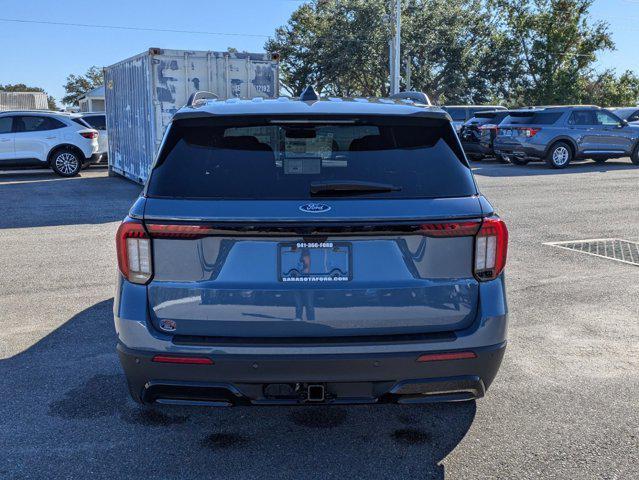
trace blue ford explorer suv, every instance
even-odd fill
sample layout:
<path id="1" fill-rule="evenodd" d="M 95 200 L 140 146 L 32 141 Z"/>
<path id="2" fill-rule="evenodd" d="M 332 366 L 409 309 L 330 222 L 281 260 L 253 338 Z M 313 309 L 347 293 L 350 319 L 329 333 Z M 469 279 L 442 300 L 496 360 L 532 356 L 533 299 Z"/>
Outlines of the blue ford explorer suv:
<path id="1" fill-rule="evenodd" d="M 321 403 L 416 403 L 467 400 L 482 397 L 498 372 L 506 344 L 507 309 L 504 280 L 508 231 L 478 189 L 448 115 L 439 108 L 388 99 L 319 99 L 311 93 L 299 99 L 200 101 L 178 110 L 170 124 L 144 190 L 117 231 L 119 273 L 114 311 L 119 353 L 133 399 L 143 403 L 195 404 L 216 406 Z"/>

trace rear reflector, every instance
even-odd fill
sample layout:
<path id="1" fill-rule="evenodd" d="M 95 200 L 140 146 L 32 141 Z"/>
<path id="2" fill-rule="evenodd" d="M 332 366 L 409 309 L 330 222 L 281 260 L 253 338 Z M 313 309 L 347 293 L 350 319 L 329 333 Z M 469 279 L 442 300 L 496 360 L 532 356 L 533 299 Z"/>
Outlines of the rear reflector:
<path id="1" fill-rule="evenodd" d="M 148 282 L 152 275 L 152 267 L 151 246 L 150 241 L 142 224 L 128 219 L 119 226 L 116 236 L 116 244 L 119 269 L 124 277 L 133 283 L 144 284 Z"/>
<path id="2" fill-rule="evenodd" d="M 475 240 L 475 258 L 474 273 L 476 278 L 481 281 L 491 280 L 497 278 L 503 270 L 506 264 L 508 237 L 508 232 L 505 223 L 497 217 L 491 217 L 484 219 Z"/>
<path id="3" fill-rule="evenodd" d="M 451 360 L 464 359 L 468 359 L 477 358 L 477 356 L 474 352 L 470 351 L 463 351 L 459 352 L 439 353 L 424 354 L 418 357 L 417 360 L 419 362 L 442 361 Z"/>
<path id="4" fill-rule="evenodd" d="M 188 364 L 209 365 L 213 365 L 214 363 L 210 358 L 200 357 L 175 356 L 165 355 L 157 355 L 152 358 L 152 362 L 161 363 Z"/>

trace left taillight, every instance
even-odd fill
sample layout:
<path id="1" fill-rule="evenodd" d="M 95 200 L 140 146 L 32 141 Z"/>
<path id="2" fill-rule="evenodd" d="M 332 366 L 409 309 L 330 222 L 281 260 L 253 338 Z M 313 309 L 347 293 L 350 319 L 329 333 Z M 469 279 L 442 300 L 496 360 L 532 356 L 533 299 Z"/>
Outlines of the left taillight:
<path id="1" fill-rule="evenodd" d="M 483 220 L 480 228 L 475 237 L 475 257 L 474 274 L 477 280 L 484 281 L 492 280 L 498 277 L 504 269 L 506 263 L 508 240 L 508 231 L 504 222 L 498 217 L 488 217 Z"/>
<path id="2" fill-rule="evenodd" d="M 85 138 L 90 139 L 94 139 L 98 138 L 98 132 L 84 131 L 86 132 L 79 132 L 80 135 Z"/>
<path id="3" fill-rule="evenodd" d="M 123 276 L 133 283 L 144 284 L 148 282 L 152 276 L 152 264 L 151 241 L 141 223 L 131 219 L 126 219 L 118 228 L 116 236 L 116 244 L 119 269 Z"/>

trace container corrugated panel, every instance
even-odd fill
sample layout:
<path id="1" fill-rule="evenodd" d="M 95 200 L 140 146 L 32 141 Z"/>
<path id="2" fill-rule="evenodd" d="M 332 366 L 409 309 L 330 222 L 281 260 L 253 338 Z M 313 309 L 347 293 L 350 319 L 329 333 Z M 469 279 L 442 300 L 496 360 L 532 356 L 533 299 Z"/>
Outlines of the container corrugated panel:
<path id="1" fill-rule="evenodd" d="M 42 92 L 0 92 L 0 111 L 21 110 L 44 110 L 48 109 L 48 103 L 47 94 Z"/>
<path id="2" fill-rule="evenodd" d="M 140 183 L 145 181 L 165 130 L 175 112 L 185 104 L 192 93 L 201 90 L 213 92 L 221 99 L 234 97 L 249 98 L 259 97 L 274 98 L 279 95 L 278 64 L 266 54 L 239 53 L 204 51 L 162 50 L 153 48 L 146 52 L 105 68 L 107 127 L 109 131 L 109 163 L 112 170 Z"/>
<path id="3" fill-rule="evenodd" d="M 145 180 L 154 155 L 153 124 L 153 103 L 151 95 L 150 72 L 150 59 L 148 55 L 142 54 L 105 69 L 105 89 L 107 129 L 109 133 L 109 165 L 114 171 L 135 181 L 141 183 Z"/>

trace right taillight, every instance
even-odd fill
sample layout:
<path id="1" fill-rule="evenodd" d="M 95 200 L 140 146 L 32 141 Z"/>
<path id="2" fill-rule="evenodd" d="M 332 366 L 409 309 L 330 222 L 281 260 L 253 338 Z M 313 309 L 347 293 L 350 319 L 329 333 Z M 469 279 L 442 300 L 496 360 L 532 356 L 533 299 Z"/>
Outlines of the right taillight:
<path id="1" fill-rule="evenodd" d="M 133 283 L 144 284 L 150 280 L 152 272 L 151 242 L 142 224 L 131 219 L 127 219 L 119 226 L 116 236 L 116 242 L 118 262 L 119 269 L 123 276 Z"/>
<path id="2" fill-rule="evenodd" d="M 487 281 L 497 278 L 503 270 L 506 264 L 508 237 L 508 232 L 505 224 L 499 217 L 488 217 L 483 220 L 480 228 L 475 237 L 475 255 L 474 274 L 477 279 L 481 281 Z"/>

